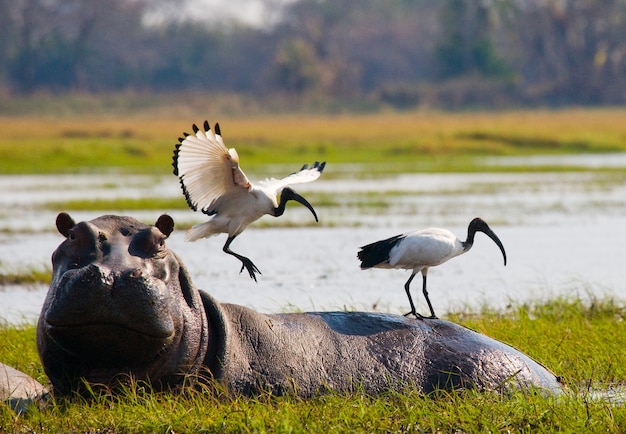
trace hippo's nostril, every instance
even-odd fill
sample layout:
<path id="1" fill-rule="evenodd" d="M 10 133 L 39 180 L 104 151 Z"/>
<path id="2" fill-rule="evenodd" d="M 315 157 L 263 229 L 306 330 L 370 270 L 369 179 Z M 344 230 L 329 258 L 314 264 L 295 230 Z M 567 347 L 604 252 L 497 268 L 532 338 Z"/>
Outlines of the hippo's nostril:
<path id="1" fill-rule="evenodd" d="M 103 282 L 109 286 L 113 286 L 115 282 L 115 277 L 114 273 L 107 273 L 109 274 L 104 274 L 102 278 Z"/>
<path id="2" fill-rule="evenodd" d="M 114 284 L 115 279 L 115 275 L 112 271 L 105 267 L 100 266 L 92 263 L 87 266 L 85 271 L 84 278 L 89 281 L 93 281 L 100 282 L 105 285 L 110 286 Z"/>

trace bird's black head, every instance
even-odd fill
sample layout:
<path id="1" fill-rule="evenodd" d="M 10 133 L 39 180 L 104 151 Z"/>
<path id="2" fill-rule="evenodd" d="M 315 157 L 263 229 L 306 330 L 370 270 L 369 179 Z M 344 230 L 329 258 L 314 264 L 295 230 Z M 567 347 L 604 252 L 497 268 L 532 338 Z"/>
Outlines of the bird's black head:
<path id="1" fill-rule="evenodd" d="M 503 255 L 504 260 L 504 264 L 506 267 L 507 259 L 506 254 L 503 245 L 500 240 L 497 236 L 491 229 L 485 221 L 478 217 L 475 217 L 470 223 L 468 227 L 468 234 L 467 239 L 465 243 L 469 246 L 473 245 L 474 237 L 476 232 L 483 232 L 489 237 L 497 244 L 501 251 Z"/>
<path id="2" fill-rule="evenodd" d="M 312 213 L 317 223 L 318 219 L 316 212 L 310 203 L 303 197 L 290 188 L 288 186 L 282 190 L 279 204 L 275 211 L 274 216 L 278 217 L 282 215 L 285 210 L 285 206 L 287 201 L 292 200 L 298 202 L 308 208 Z"/>

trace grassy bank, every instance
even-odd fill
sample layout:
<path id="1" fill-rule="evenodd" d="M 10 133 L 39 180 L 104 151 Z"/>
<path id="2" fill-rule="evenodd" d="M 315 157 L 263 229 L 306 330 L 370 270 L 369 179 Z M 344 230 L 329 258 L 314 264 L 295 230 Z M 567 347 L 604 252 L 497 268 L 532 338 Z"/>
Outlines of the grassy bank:
<path id="1" fill-rule="evenodd" d="M 484 311 L 457 314 L 447 318 L 504 341 L 527 353 L 565 379 L 569 389 L 564 396 L 550 397 L 524 392 L 507 396 L 469 391 L 425 396 L 413 390 L 373 397 L 358 393 L 347 395 L 326 395 L 309 400 L 265 395 L 253 398 L 232 397 L 202 389 L 180 396 L 168 393 L 148 394 L 138 388 L 130 388 L 120 396 L 99 398 L 89 401 L 54 401 L 47 408 L 16 417 L 8 408 L 0 405 L 0 432 L 312 432 L 620 432 L 626 429 L 626 410 L 623 402 L 611 403 L 605 395 L 611 386 L 621 387 L 626 373 L 626 327 L 624 320 L 626 308 L 608 300 L 588 302 L 556 300 L 536 306 L 515 306 L 504 312 Z M 0 359 L 46 382 L 36 355 L 33 328 L 0 327 Z"/>
<path id="2" fill-rule="evenodd" d="M 481 166 L 474 157 L 490 155 L 518 155 L 613 152 L 626 151 L 626 109 L 512 111 L 495 113 L 386 112 L 373 114 L 345 114 L 331 115 L 313 114 L 237 116 L 230 117 L 210 110 L 178 111 L 175 106 L 160 110 L 99 114 L 84 113 L 76 116 L 32 115 L 0 116 L 0 174 L 67 173 L 88 172 L 171 173 L 172 149 L 184 131 L 190 132 L 192 123 L 201 123 L 206 117 L 212 122 L 220 122 L 227 146 L 237 148 L 244 168 L 250 169 L 271 164 L 300 164 L 324 159 L 331 164 L 365 164 L 368 172 L 410 172 L 499 170 L 503 168 Z"/>

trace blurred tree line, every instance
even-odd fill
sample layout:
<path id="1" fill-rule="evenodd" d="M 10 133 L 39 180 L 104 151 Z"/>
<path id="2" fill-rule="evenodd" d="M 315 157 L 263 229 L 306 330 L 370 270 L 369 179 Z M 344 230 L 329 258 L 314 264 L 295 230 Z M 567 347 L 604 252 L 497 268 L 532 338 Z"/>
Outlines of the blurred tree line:
<path id="1" fill-rule="evenodd" d="M 288 2 L 277 0 L 258 0 L 276 14 L 263 25 L 245 25 L 232 20 L 219 21 L 220 10 L 213 11 L 216 19 L 199 21 L 191 14 L 182 14 L 183 6 L 193 11 L 191 0 L 0 0 L 0 86 L 14 93 L 29 93 L 41 90 L 102 92 L 132 89 L 155 91 L 198 90 L 292 96 L 323 95 L 334 98 L 367 98 L 401 108 L 423 104 L 455 108 L 466 105 L 556 104 L 620 104 L 626 102 L 626 0 L 300 0 Z"/>

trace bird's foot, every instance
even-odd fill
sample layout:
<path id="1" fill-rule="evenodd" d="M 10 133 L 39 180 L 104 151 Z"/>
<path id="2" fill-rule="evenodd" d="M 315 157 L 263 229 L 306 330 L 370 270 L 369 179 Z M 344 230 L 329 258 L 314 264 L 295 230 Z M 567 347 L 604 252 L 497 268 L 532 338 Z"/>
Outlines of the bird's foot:
<path id="1" fill-rule="evenodd" d="M 239 273 L 243 272 L 244 268 L 248 271 L 250 277 L 256 282 L 257 282 L 256 273 L 263 275 L 262 274 L 258 268 L 256 266 L 250 259 L 246 258 L 241 258 L 242 266 Z"/>
<path id="2" fill-rule="evenodd" d="M 422 315 L 415 311 L 414 311 L 404 314 L 403 316 L 407 317 L 407 316 L 411 315 L 415 316 L 416 319 L 423 320 L 429 318 Z"/>

